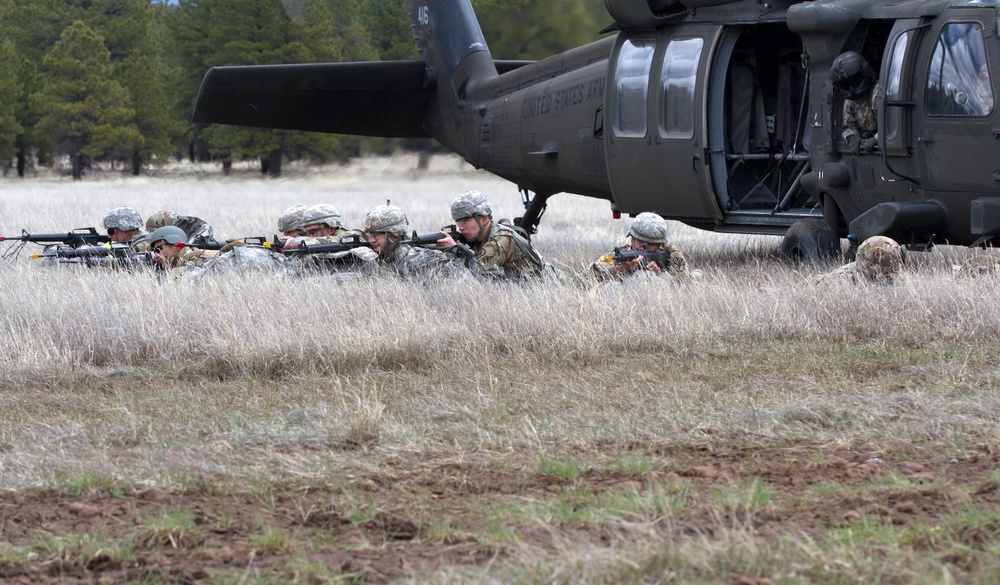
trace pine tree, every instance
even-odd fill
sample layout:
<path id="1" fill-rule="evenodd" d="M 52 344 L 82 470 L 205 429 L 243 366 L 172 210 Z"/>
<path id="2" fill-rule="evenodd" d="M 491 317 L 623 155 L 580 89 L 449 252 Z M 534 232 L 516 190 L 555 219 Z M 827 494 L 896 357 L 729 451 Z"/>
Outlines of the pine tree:
<path id="1" fill-rule="evenodd" d="M 170 14 L 171 35 L 175 40 L 171 54 L 182 73 L 178 89 L 180 108 L 190 113 L 202 77 L 212 66 L 253 65 L 371 60 L 377 58 L 360 17 L 360 0 L 335 0 L 279 3 L 272 0 L 216 0 L 210 3 L 193 0 L 181 0 Z M 200 132 L 199 138 L 209 142 L 214 155 L 224 160 L 224 167 L 234 159 L 260 159 L 262 172 L 271 176 L 280 174 L 282 157 L 287 155 L 327 160 L 343 152 L 343 144 L 357 139 L 310 133 L 247 128 L 213 127 Z"/>
<path id="2" fill-rule="evenodd" d="M 20 80 L 17 67 L 18 59 L 14 42 L 10 37 L 6 23 L 13 8 L 11 0 L 0 0 L 0 103 L 5 106 L 0 108 L 0 165 L 3 169 L 3 174 L 7 174 L 10 161 L 16 152 L 16 136 L 21 133 L 22 128 L 15 114 L 15 106 L 23 93 L 23 85 Z"/>
<path id="3" fill-rule="evenodd" d="M 165 90 L 162 73 L 167 67 L 160 61 L 137 52 L 127 57 L 119 67 L 119 79 L 125 80 L 124 86 L 128 88 L 131 109 L 135 112 L 134 123 L 142 139 L 131 152 L 130 160 L 132 175 L 138 175 L 143 167 L 150 164 L 162 165 L 167 162 L 173 149 L 172 140 L 183 132 L 181 123 L 170 116 L 169 100 Z"/>
<path id="4" fill-rule="evenodd" d="M 46 111 L 38 125 L 55 136 L 59 152 L 70 156 L 73 179 L 81 179 L 84 168 L 93 159 L 130 156 L 134 150 L 142 147 L 144 141 L 134 123 L 135 111 L 129 107 L 129 94 L 113 77 L 109 51 L 105 48 L 103 38 L 81 21 L 77 21 L 64 31 L 43 62 L 50 76 L 46 88 L 32 98 Z"/>

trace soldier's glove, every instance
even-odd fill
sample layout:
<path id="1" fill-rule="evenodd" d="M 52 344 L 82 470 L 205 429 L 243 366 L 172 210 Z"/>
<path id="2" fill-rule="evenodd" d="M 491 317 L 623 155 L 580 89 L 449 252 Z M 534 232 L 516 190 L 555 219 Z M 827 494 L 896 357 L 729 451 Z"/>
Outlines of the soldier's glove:
<path id="1" fill-rule="evenodd" d="M 860 136 L 855 134 L 848 137 L 847 139 L 850 153 L 856 155 L 861 155 L 860 146 Z"/>
<path id="2" fill-rule="evenodd" d="M 873 153 L 878 146 L 878 138 L 872 137 L 861 142 L 860 147 L 860 151 L 863 153 Z"/>

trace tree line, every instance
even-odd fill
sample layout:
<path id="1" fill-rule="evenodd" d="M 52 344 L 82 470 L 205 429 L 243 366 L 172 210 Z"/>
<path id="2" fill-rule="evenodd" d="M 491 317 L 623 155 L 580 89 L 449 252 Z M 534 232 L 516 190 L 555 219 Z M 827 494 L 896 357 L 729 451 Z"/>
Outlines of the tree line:
<path id="1" fill-rule="evenodd" d="M 185 156 L 198 161 L 221 160 L 225 171 L 237 160 L 259 160 L 263 174 L 280 175 L 282 160 L 337 161 L 366 152 L 388 152 L 401 146 L 393 140 L 215 125 L 201 127 L 188 122 L 202 77 L 213 66 L 417 59 L 403 0 L 178 0 L 170 5 L 163 0 L 0 0 L 0 160 L 5 174 L 14 169 L 22 177 L 35 165 L 50 166 L 58 158 L 68 158 L 73 178 L 80 179 L 92 163 L 103 162 L 136 175 L 167 162 L 171 156 Z M 495 59 L 537 59 L 599 38 L 598 31 L 610 22 L 601 0 L 473 0 L 482 27 Z"/>

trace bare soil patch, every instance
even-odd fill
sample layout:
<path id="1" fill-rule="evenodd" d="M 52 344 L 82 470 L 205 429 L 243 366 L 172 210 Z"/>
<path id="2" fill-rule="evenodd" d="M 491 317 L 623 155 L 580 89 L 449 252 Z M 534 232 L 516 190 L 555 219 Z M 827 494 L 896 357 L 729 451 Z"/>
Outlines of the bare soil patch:
<path id="1" fill-rule="evenodd" d="M 152 486 L 76 495 L 45 490 L 0 494 L 0 551 L 31 551 L 23 557 L 0 555 L 0 580 L 9 583 L 120 583 L 150 577 L 193 583 L 219 576 L 249 574 L 279 580 L 299 577 L 305 562 L 368 584 L 460 565 L 475 565 L 514 554 L 522 546 L 544 551 L 563 539 L 613 543 L 638 531 L 663 535 L 710 535 L 718 528 L 740 523 L 762 537 L 791 533 L 813 535 L 866 518 L 905 527 L 916 523 L 935 525 L 941 518 L 970 506 L 985 508 L 1000 505 L 1000 491 L 989 476 L 999 465 L 995 446 L 980 446 L 961 459 L 948 458 L 938 446 L 901 443 L 829 445 L 811 443 L 755 444 L 729 439 L 691 446 L 645 443 L 630 444 L 624 453 L 639 454 L 652 465 L 648 471 L 629 473 L 598 464 L 605 452 L 582 454 L 595 463 L 576 478 L 552 477 L 526 461 L 465 464 L 446 457 L 426 457 L 394 468 L 392 478 L 381 474 L 353 477 L 347 484 L 289 484 L 260 486 L 238 494 L 207 488 L 172 494 Z M 591 494 L 640 493 L 661 487 L 683 486 L 690 495 L 687 505 L 647 522 L 555 523 L 556 531 L 511 516 L 505 520 L 518 538 L 516 543 L 499 543 L 484 536 L 483 527 L 490 507 L 551 501 L 574 489 Z M 110 543 L 131 542 L 131 556 L 53 546 L 53 538 L 96 534 Z M 166 540 L 147 537 L 149 520 L 172 512 L 183 511 L 194 519 L 196 528 Z M 751 483 L 766 491 L 770 498 L 762 505 L 720 505 L 713 493 L 738 494 Z M 287 536 L 287 545 L 269 550 L 259 536 L 266 530 Z"/>

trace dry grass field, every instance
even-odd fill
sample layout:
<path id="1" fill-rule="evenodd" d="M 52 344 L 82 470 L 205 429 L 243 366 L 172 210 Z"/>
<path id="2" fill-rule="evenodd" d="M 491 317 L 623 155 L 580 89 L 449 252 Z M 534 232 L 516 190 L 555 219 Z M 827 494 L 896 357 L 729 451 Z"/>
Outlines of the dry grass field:
<path id="1" fill-rule="evenodd" d="M 711 234 L 671 222 L 671 238 L 706 277 L 696 284 L 638 281 L 593 289 L 567 283 L 433 282 L 421 287 L 381 277 L 234 275 L 188 280 L 70 267 L 39 267 L 23 253 L 0 269 L 0 583 L 719 583 L 735 585 L 997 583 L 1000 579 L 1000 354 L 1000 301 L 994 276 L 966 277 L 952 269 L 977 252 L 943 246 L 908 258 L 907 276 L 894 286 L 808 283 L 808 277 L 831 267 L 783 266 L 777 259 L 778 238 Z M 79 183 L 56 177 L 0 180 L 0 235 L 98 226 L 106 210 L 128 204 L 144 215 L 163 208 L 205 218 L 225 237 L 273 234 L 278 213 L 292 204 L 334 203 L 350 226 L 360 226 L 367 210 L 391 198 L 422 234 L 449 223 L 449 201 L 469 187 L 491 194 L 500 217 L 519 215 L 520 200 L 514 187 L 444 156 L 420 174 L 410 158 L 364 160 L 344 168 L 290 169 L 281 180 L 265 180 L 246 168 L 223 180 L 215 168 L 169 168 L 148 179 L 96 172 Z M 553 199 L 534 242 L 544 257 L 568 272 L 578 272 L 623 240 L 628 220 L 612 220 L 608 203 L 560 194 Z"/>

